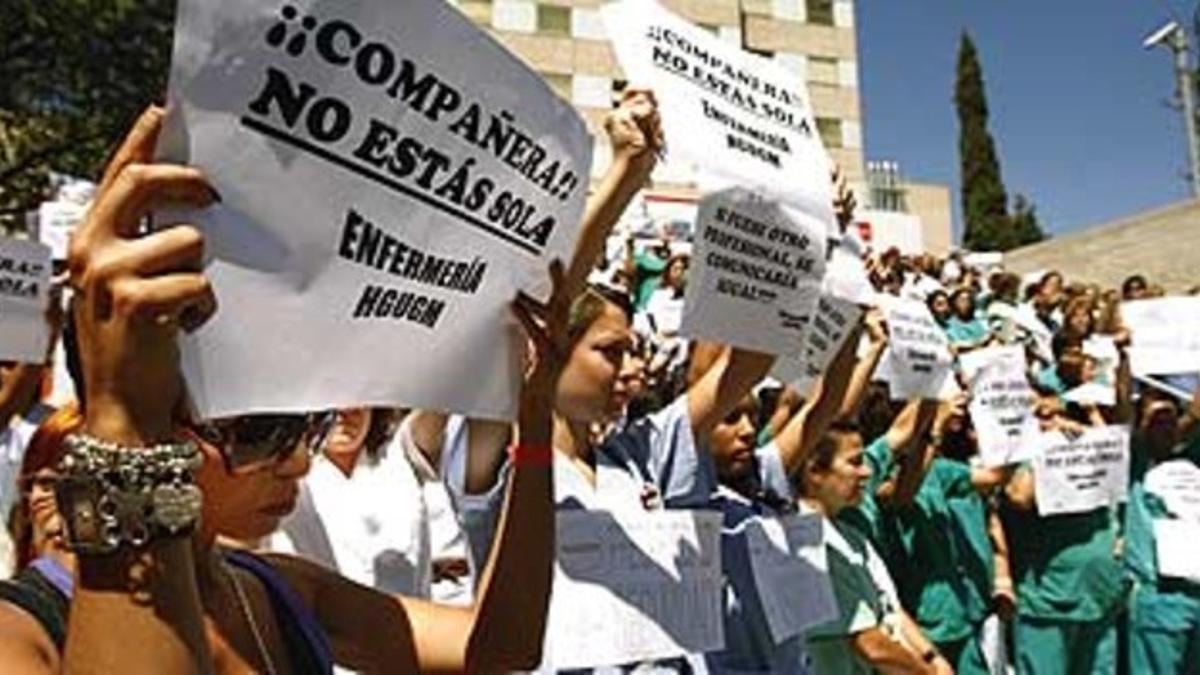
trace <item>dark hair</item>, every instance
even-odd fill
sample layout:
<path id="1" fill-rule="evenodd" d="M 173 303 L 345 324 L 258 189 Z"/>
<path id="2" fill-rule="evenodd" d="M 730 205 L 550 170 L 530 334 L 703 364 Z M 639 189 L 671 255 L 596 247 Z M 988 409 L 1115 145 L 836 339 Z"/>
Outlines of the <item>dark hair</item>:
<path id="1" fill-rule="evenodd" d="M 826 432 L 817 443 L 809 455 L 796 482 L 802 495 L 808 495 L 809 491 L 805 478 L 807 473 L 814 471 L 824 472 L 830 469 L 839 448 L 839 440 L 847 436 L 862 436 L 856 424 L 843 421 L 836 421 Z"/>
<path id="2" fill-rule="evenodd" d="M 1126 278 L 1121 285 L 1122 297 L 1128 297 L 1132 290 L 1133 286 L 1140 285 L 1143 291 L 1147 289 L 1148 284 L 1146 278 L 1140 274 L 1135 274 Z"/>

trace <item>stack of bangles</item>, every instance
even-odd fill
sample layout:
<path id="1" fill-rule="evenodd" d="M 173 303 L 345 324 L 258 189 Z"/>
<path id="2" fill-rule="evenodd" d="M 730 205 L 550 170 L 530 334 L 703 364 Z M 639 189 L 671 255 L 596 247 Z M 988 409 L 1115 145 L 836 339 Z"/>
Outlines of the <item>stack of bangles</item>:
<path id="1" fill-rule="evenodd" d="M 509 447 L 510 462 L 516 467 L 530 467 L 543 468 L 552 467 L 554 451 L 551 445 L 541 445 L 522 443 L 516 443 Z"/>

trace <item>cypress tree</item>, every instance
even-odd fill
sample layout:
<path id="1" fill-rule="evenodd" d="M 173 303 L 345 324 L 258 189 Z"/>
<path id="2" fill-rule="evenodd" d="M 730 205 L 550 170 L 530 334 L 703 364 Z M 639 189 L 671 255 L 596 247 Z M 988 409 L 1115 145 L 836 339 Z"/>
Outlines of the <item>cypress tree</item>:
<path id="1" fill-rule="evenodd" d="M 982 72 L 975 46 L 969 35 L 963 31 L 958 57 L 955 97 L 960 129 L 959 142 L 962 210 L 965 223 L 964 228 L 963 245 L 970 250 L 1007 250 L 1017 244 L 1007 213 L 1007 193 L 1002 179 L 994 141 L 987 128 L 988 110 Z"/>

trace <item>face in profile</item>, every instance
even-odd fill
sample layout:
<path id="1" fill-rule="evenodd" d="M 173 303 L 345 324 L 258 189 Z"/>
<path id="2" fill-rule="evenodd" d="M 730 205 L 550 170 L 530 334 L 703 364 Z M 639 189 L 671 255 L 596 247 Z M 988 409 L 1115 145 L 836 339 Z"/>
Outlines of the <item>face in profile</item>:
<path id="1" fill-rule="evenodd" d="M 822 442 L 834 443 L 832 458 L 827 468 L 823 468 L 811 462 L 806 469 L 806 481 L 809 495 L 821 503 L 828 515 L 833 515 L 848 507 L 856 506 L 861 503 L 866 486 L 871 476 L 871 467 L 867 465 L 860 434 L 843 432 L 830 434 L 828 438 Z"/>
<path id="2" fill-rule="evenodd" d="M 34 552 L 42 552 L 51 548 L 62 549 L 63 523 L 57 507 L 54 488 L 58 475 L 53 469 L 46 468 L 38 471 L 28 479 L 26 484 L 29 514 L 32 528 L 32 543 Z"/>
<path id="3" fill-rule="evenodd" d="M 215 446 L 199 437 L 193 437 L 203 454 L 203 463 L 196 475 L 196 481 L 204 495 L 202 521 L 205 527 L 218 534 L 242 540 L 255 540 L 266 536 L 277 529 L 281 520 L 294 509 L 299 492 L 299 480 L 309 471 L 309 439 L 302 439 L 287 453 L 276 461 L 266 463 L 245 472 L 233 472 L 229 470 L 221 453 Z"/>
<path id="4" fill-rule="evenodd" d="M 610 410 L 613 389 L 627 354 L 632 347 L 632 338 L 628 320 L 621 308 L 606 300 L 599 314 L 577 340 L 560 376 L 556 392 L 556 410 L 571 421 L 588 424 L 602 421 Z"/>
<path id="5" fill-rule="evenodd" d="M 613 386 L 608 411 L 608 415 L 618 415 L 622 413 L 631 401 L 642 395 L 646 390 L 645 360 L 636 349 L 631 349 L 625 353 L 618 376 Z"/>

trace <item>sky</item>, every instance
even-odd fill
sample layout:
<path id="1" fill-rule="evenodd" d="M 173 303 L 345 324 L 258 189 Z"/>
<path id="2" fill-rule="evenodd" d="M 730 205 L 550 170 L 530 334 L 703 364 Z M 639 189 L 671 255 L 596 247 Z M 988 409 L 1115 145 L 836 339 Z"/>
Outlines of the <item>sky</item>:
<path id="1" fill-rule="evenodd" d="M 866 158 L 896 160 L 909 178 L 951 185 L 957 242 L 961 229 L 957 119 L 952 97 L 960 32 L 970 31 L 979 53 L 990 110 L 990 129 L 998 148 L 1003 177 L 1010 194 L 1023 193 L 1035 203 L 1043 229 L 1054 235 L 1075 231 L 1187 198 L 1186 153 L 1180 113 L 1164 105 L 1175 92 L 1171 53 L 1166 49 L 1144 50 L 1142 40 L 1170 19 L 1169 8 L 1190 23 L 1192 0 L 860 0 L 856 3 Z"/>

